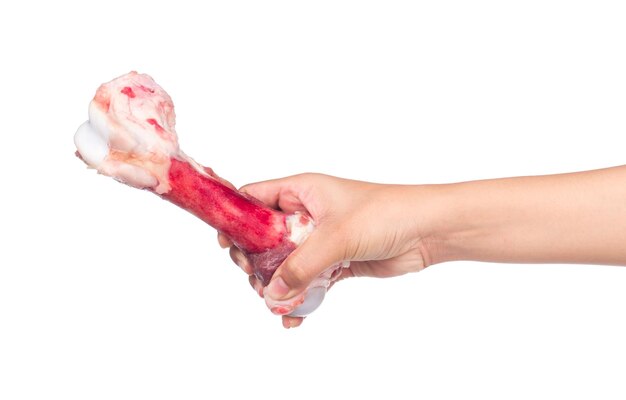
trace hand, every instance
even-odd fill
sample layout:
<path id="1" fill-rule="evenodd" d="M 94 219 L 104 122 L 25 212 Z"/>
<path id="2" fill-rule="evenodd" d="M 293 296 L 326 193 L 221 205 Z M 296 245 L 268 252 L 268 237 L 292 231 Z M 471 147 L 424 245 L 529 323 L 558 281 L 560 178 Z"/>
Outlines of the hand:
<path id="1" fill-rule="evenodd" d="M 413 186 L 383 185 L 349 180 L 317 174 L 303 174 L 290 177 L 246 185 L 240 189 L 270 206 L 288 213 L 299 211 L 309 213 L 318 226 L 304 243 L 293 252 L 276 271 L 268 287 L 270 295 L 277 300 L 291 297 L 303 291 L 311 281 L 330 266 L 346 260 L 351 262 L 349 268 L 343 268 L 338 279 L 363 276 L 376 277 L 390 277 L 421 270 L 428 265 L 424 243 L 428 232 L 412 210 L 421 209 L 414 199 L 419 198 L 420 190 L 428 191 L 427 187 Z M 222 247 L 230 247 L 231 258 L 249 275 L 252 286 L 258 291 L 260 284 L 254 276 L 245 256 L 221 233 L 217 238 Z M 299 326 L 304 318 L 283 316 L 283 325 L 287 328 Z"/>
<path id="2" fill-rule="evenodd" d="M 459 260 L 526 263 L 576 263 L 626 265 L 626 248 L 623 244 L 626 233 L 626 188 L 626 166 L 568 174 L 488 180 L 442 185 L 383 185 L 347 180 L 316 174 L 307 174 L 248 185 L 241 189 L 271 206 L 287 212 L 304 211 L 309 213 L 317 223 L 317 228 L 302 245 L 293 252 L 276 271 L 266 290 L 274 299 L 289 298 L 303 291 L 312 280 L 328 267 L 344 260 L 351 261 L 350 268 L 341 270 L 341 278 L 358 276 L 389 277 L 420 270 L 431 264 Z M 250 275 L 251 270 L 241 252 L 231 247 L 231 257 Z M 301 325 L 302 318 L 282 317 L 285 328 Z M 232 246 L 227 237 L 220 236 L 220 243 L 225 247 Z M 259 284 L 252 278 L 252 284 L 258 288 Z"/>

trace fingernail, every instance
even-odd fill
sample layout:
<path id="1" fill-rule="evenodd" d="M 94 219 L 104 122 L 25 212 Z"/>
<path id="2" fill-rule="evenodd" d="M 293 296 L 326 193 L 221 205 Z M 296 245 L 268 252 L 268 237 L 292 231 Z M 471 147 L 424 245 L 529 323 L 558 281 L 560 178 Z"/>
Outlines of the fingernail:
<path id="1" fill-rule="evenodd" d="M 235 261 L 236 265 L 242 268 L 243 263 L 243 259 L 241 255 L 240 254 L 236 254 L 235 257 Z"/>
<path id="2" fill-rule="evenodd" d="M 254 275 L 250 275 L 249 278 L 249 282 L 251 286 L 259 296 L 259 297 L 263 298 L 264 297 L 263 290 L 264 289 L 262 285 L 258 284 L 258 282 L 255 276 Z"/>
<path id="3" fill-rule="evenodd" d="M 289 288 L 281 277 L 275 277 L 270 283 L 267 288 L 267 292 L 269 297 L 277 300 L 281 299 L 287 295 L 290 289 Z"/>
<path id="4" fill-rule="evenodd" d="M 276 315 L 284 315 L 288 314 L 293 310 L 289 307 L 281 306 L 275 306 L 271 308 L 270 311 Z"/>
<path id="5" fill-rule="evenodd" d="M 235 261 L 236 265 L 242 269 L 243 271 L 247 273 L 246 268 L 246 262 L 247 262 L 244 256 L 238 253 L 237 253 L 235 257 Z"/>

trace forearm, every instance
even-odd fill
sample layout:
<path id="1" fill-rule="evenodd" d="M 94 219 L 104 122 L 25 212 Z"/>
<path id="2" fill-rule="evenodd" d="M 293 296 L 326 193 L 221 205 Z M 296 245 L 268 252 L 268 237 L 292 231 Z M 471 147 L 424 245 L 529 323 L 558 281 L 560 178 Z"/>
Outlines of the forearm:
<path id="1" fill-rule="evenodd" d="M 626 166 L 613 168 L 569 174 L 489 180 L 438 186 L 435 191 L 437 200 L 429 233 L 424 239 L 429 264 L 455 260 L 465 260 L 530 263 L 581 263 L 626 265 Z"/>

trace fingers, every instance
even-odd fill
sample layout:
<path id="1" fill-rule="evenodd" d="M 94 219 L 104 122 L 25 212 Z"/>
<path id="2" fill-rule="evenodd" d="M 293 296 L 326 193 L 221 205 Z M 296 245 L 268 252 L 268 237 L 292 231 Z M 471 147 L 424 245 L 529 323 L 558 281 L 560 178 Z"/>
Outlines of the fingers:
<path id="1" fill-rule="evenodd" d="M 304 317 L 298 317 L 282 316 L 282 323 L 284 328 L 288 329 L 298 327 L 303 323 Z"/>
<path id="2" fill-rule="evenodd" d="M 245 273 L 249 275 L 249 283 L 258 296 L 262 298 L 264 297 L 264 288 L 261 281 L 253 274 L 252 267 L 247 258 L 236 246 L 233 246 L 229 238 L 225 235 L 218 233 L 218 241 L 223 248 L 230 247 L 229 254 L 234 263 L 240 267 Z M 298 327 L 301 325 L 304 319 L 303 317 L 293 317 L 282 315 L 282 321 L 283 327 L 287 329 Z M 293 278 L 288 278 L 288 282 L 297 282 Z M 333 276 L 333 281 L 337 278 L 342 279 L 338 276 Z M 312 277 L 315 278 L 317 274 Z"/>
<path id="3" fill-rule="evenodd" d="M 225 249 L 230 247 L 234 244 L 233 243 L 227 236 L 220 232 L 218 232 L 218 237 L 217 237 L 220 247 Z"/>
<path id="4" fill-rule="evenodd" d="M 248 194 L 264 203 L 270 207 L 288 212 L 303 211 L 307 211 L 303 204 L 301 199 L 302 185 L 306 175 L 297 175 L 289 177 L 265 181 L 251 184 L 243 186 L 240 191 Z"/>
<path id="5" fill-rule="evenodd" d="M 241 251 L 236 246 L 230 246 L 229 254 L 234 263 L 240 267 L 247 275 L 249 275 L 248 279 L 251 286 L 260 297 L 263 298 L 263 286 L 260 280 L 253 274 L 253 270 L 251 265 L 249 261 Z"/>
<path id="6" fill-rule="evenodd" d="M 251 275 L 253 274 L 252 266 L 250 264 L 247 258 L 240 249 L 233 245 L 233 243 L 227 236 L 220 232 L 218 232 L 218 241 L 219 245 L 223 248 L 229 248 L 229 254 L 233 262 L 243 270 L 246 274 Z"/>
<path id="7" fill-rule="evenodd" d="M 320 226 L 317 230 L 313 232 L 303 244 L 291 253 L 279 268 L 278 268 L 266 290 L 269 297 L 275 300 L 284 300 L 292 297 L 305 290 L 310 283 L 314 279 L 331 266 L 341 261 L 343 256 L 340 244 L 333 241 L 333 235 L 327 234 L 327 230 Z"/>
<path id="8" fill-rule="evenodd" d="M 272 208 L 278 208 L 278 205 L 280 194 L 289 178 L 283 178 L 279 179 L 274 179 L 245 185 L 239 190 L 250 195 L 256 198 Z"/>
<path id="9" fill-rule="evenodd" d="M 249 278 L 249 282 L 251 286 L 262 299 L 264 297 L 263 292 L 264 287 L 263 286 L 261 281 L 254 275 L 250 275 Z"/>
<path id="10" fill-rule="evenodd" d="M 231 258 L 233 262 L 241 268 L 246 274 L 251 275 L 253 274 L 253 270 L 251 264 L 242 252 L 235 246 L 231 246 L 229 252 Z"/>
<path id="11" fill-rule="evenodd" d="M 243 253 L 236 247 L 233 244 L 227 236 L 218 232 L 218 242 L 222 248 L 226 248 L 230 247 L 229 254 L 234 263 L 238 265 L 250 277 L 248 277 L 250 285 L 260 298 L 264 298 L 263 291 L 264 288 L 261 282 L 253 273 L 251 265 Z M 304 318 L 300 317 L 296 317 L 282 316 L 282 323 L 284 328 L 288 329 L 297 327 L 301 325 Z"/>
<path id="12" fill-rule="evenodd" d="M 218 241 L 221 247 L 226 248 L 230 247 L 229 254 L 233 262 L 237 265 L 249 276 L 249 280 L 250 284 L 260 297 L 263 297 L 263 288 L 262 284 L 256 277 L 253 273 L 253 269 L 247 257 L 243 253 L 240 249 L 233 245 L 232 241 L 225 235 L 218 232 Z"/>
<path id="13" fill-rule="evenodd" d="M 329 290 L 338 282 L 342 280 L 351 277 L 355 276 L 349 267 L 347 268 L 341 268 L 337 269 L 331 278 L 331 283 L 327 290 Z M 305 317 L 294 317 L 286 315 L 282 315 L 282 321 L 283 327 L 287 329 L 298 327 L 303 323 Z"/>
<path id="14" fill-rule="evenodd" d="M 218 241 L 222 247 L 230 247 L 230 255 L 233 261 L 246 273 L 250 276 L 250 284 L 262 298 L 264 291 L 274 300 L 286 300 L 304 291 L 315 278 L 332 265 L 342 260 L 345 253 L 342 248 L 332 241 L 322 228 L 318 227 L 301 246 L 296 249 L 283 263 L 278 269 L 268 287 L 264 288 L 259 280 L 253 276 L 252 266 L 243 253 L 235 247 L 230 239 L 222 234 L 218 234 Z M 321 214 L 312 199 L 316 199 L 317 195 L 314 190 L 317 186 L 317 175 L 305 174 L 290 177 L 255 183 L 243 186 L 240 191 L 253 197 L 273 208 L 282 210 L 286 212 L 306 211 L 314 218 Z M 283 316 L 283 324 L 284 328 L 297 327 L 302 323 L 303 318 Z M 312 205 L 312 210 L 306 209 Z"/>
<path id="15" fill-rule="evenodd" d="M 218 232 L 218 242 L 221 248 L 229 248 L 229 254 L 233 262 L 241 268 L 246 274 L 251 275 L 253 272 L 252 267 L 247 259 L 240 249 L 233 245 L 233 242 L 227 236 L 220 232 Z"/>
<path id="16" fill-rule="evenodd" d="M 236 188 L 232 183 L 225 179 L 219 176 L 214 172 L 212 168 L 208 167 L 203 167 L 205 172 L 214 178 L 219 181 L 224 185 L 232 189 L 236 190 Z"/>

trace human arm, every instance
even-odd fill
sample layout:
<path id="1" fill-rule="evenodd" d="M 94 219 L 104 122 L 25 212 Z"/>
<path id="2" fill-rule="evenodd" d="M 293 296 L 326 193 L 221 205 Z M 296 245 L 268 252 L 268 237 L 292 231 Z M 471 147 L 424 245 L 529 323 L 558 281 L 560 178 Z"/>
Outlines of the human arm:
<path id="1" fill-rule="evenodd" d="M 467 260 L 524 263 L 577 263 L 626 265 L 626 166 L 566 174 L 499 179 L 470 182 L 443 186 L 440 194 L 442 206 L 450 212 L 438 216 L 435 243 L 429 251 L 433 263 L 456 260 Z"/>
<path id="2" fill-rule="evenodd" d="M 499 179 L 440 185 L 383 185 L 347 180 L 316 174 L 307 174 L 249 185 L 244 190 L 273 207 L 289 211 L 308 211 L 319 226 L 307 241 L 290 256 L 276 272 L 268 288 L 269 292 L 278 299 L 290 298 L 304 289 L 311 280 L 330 265 L 343 260 L 351 260 L 351 267 L 343 271 L 341 277 L 360 276 L 388 277 L 421 270 L 428 265 L 457 260 L 528 263 L 585 263 L 626 265 L 626 166 L 600 170 L 567 174 Z M 235 247 L 230 249 L 234 260 L 246 271 L 246 261 Z M 298 326 L 301 320 L 283 316 L 285 326 Z M 229 246 L 227 238 L 221 237 L 221 244 Z M 259 284 L 252 278 L 253 287 Z"/>

